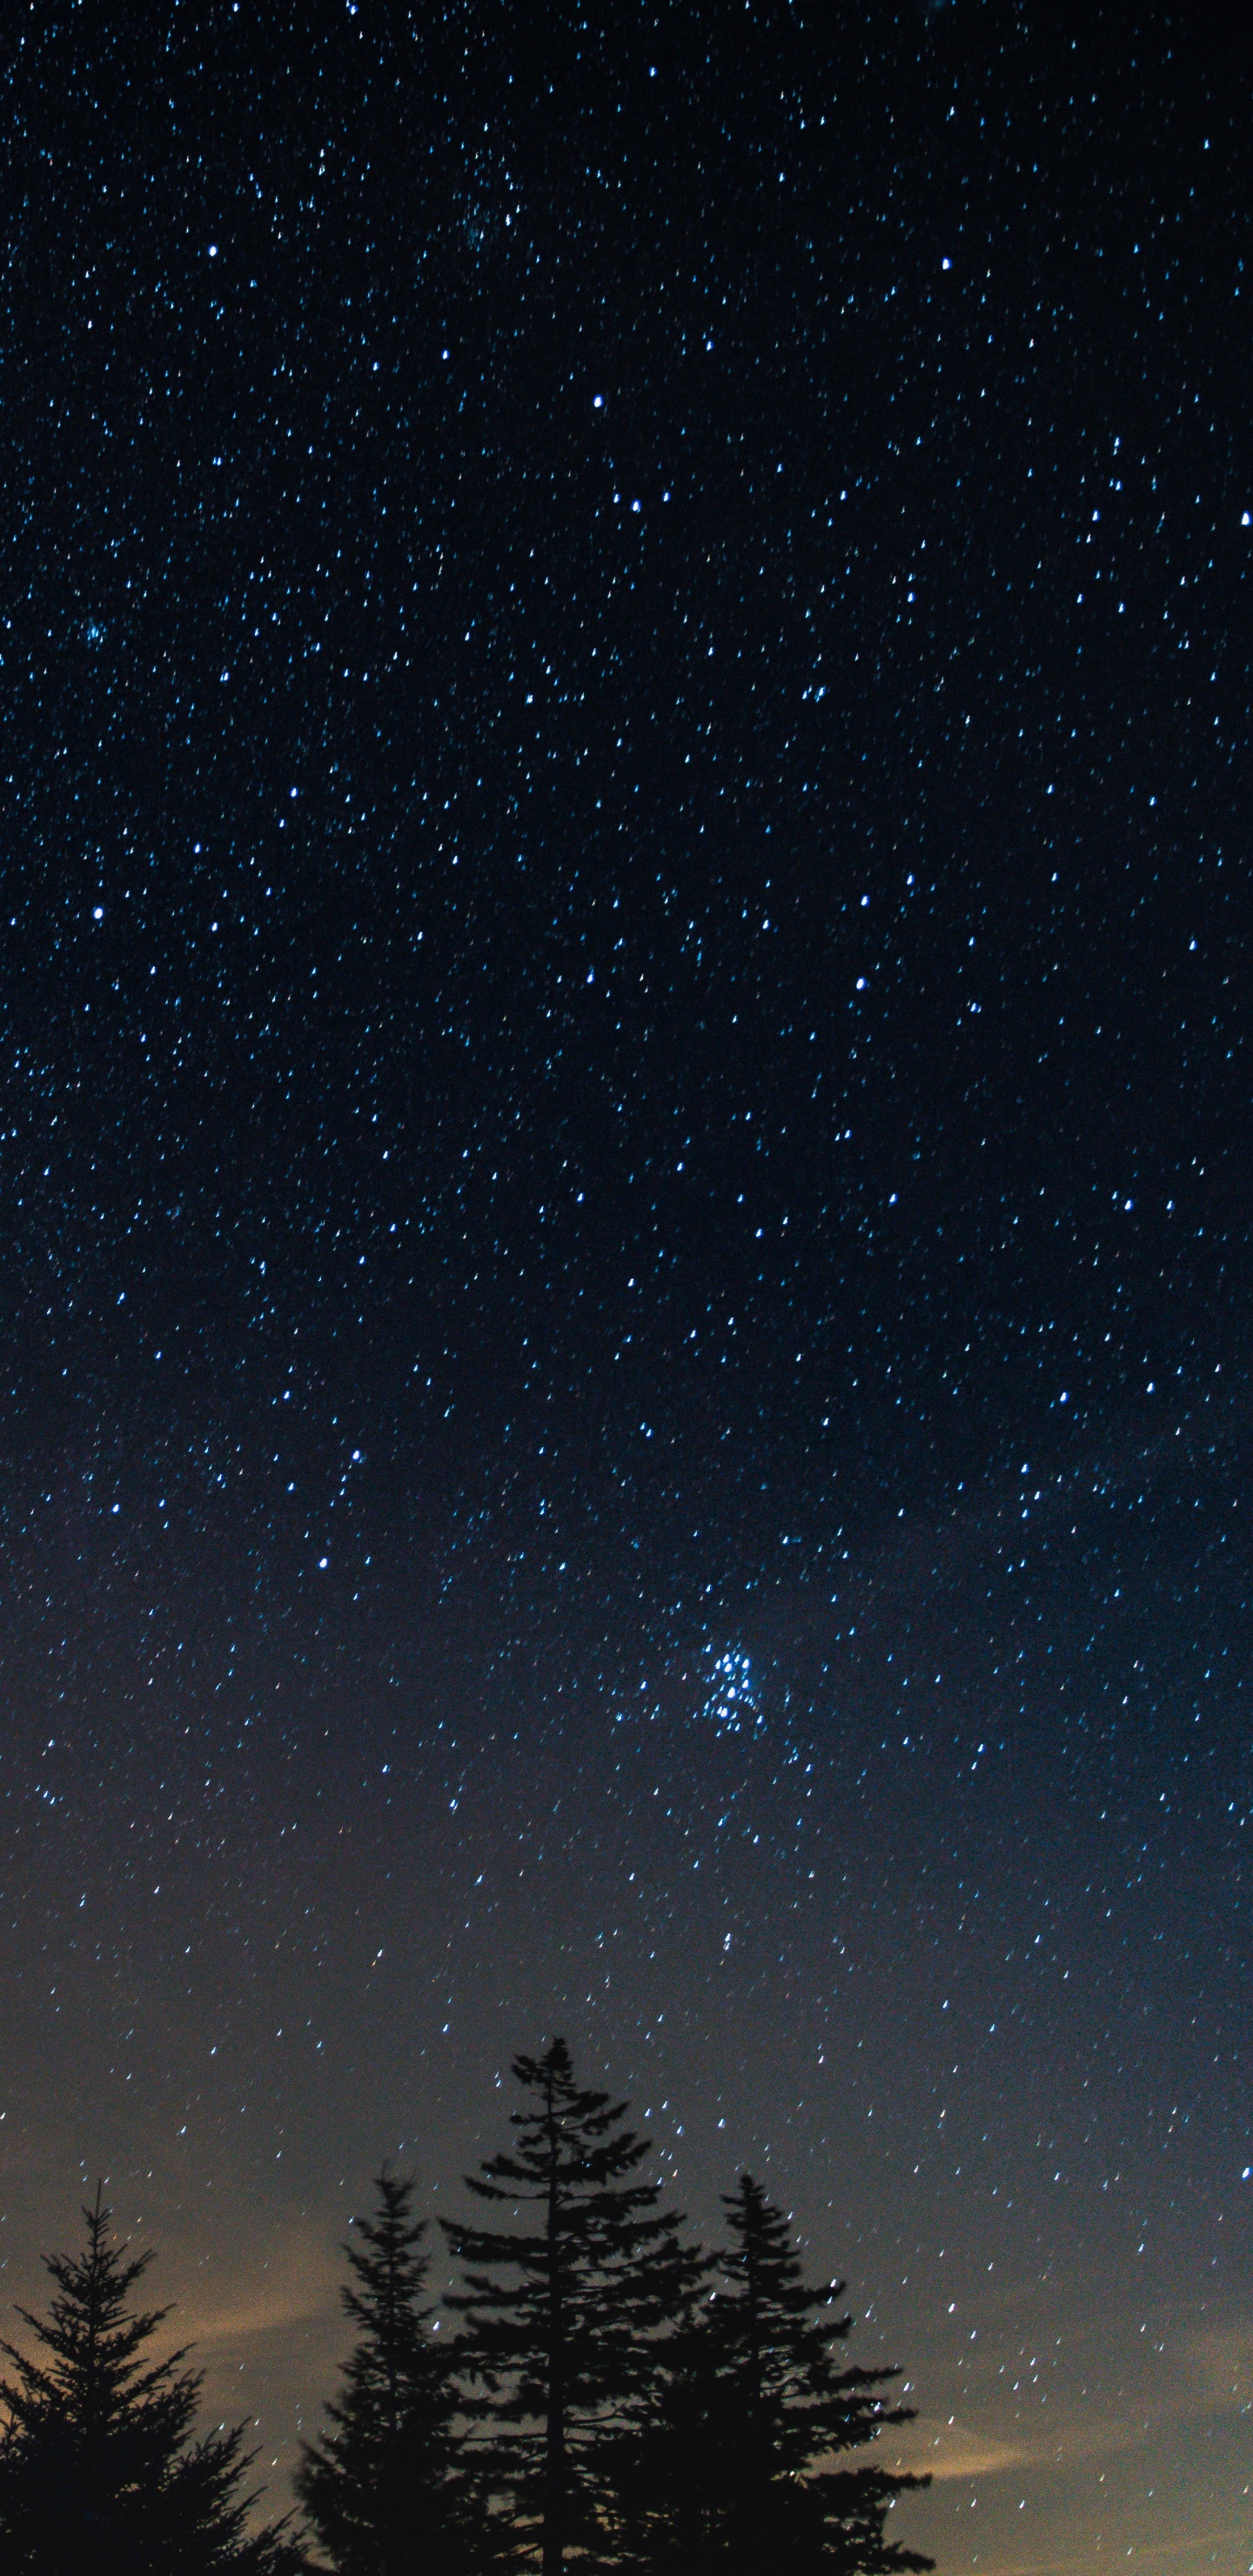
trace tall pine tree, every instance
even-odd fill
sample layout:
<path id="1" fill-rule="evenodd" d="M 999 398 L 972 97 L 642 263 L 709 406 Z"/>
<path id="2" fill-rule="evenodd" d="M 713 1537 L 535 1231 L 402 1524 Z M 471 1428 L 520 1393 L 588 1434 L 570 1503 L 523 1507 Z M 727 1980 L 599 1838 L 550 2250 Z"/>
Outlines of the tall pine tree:
<path id="1" fill-rule="evenodd" d="M 747 2174 L 725 2202 L 730 2242 L 719 2260 L 723 2281 L 696 2325 L 659 2356 L 648 2420 L 637 2445 L 625 2447 L 617 2501 L 621 2563 L 648 2576 L 768 2576 L 779 2567 L 792 2576 L 890 2576 L 890 2571 L 927 2570 L 934 2562 L 888 2540 L 885 2524 L 898 2495 L 929 2483 L 870 2465 L 843 2466 L 844 2457 L 873 2443 L 884 2427 L 909 2421 L 913 2410 L 887 2400 L 899 2371 L 838 2364 L 852 2321 L 838 2309 L 844 2284 L 807 2285 L 787 2220 Z"/>
<path id="2" fill-rule="evenodd" d="M 301 2562 L 278 2528 L 250 2536 L 246 2526 L 250 2499 L 239 2492 L 246 2469 L 242 2427 L 194 2438 L 202 2378 L 184 2367 L 185 2351 L 158 2361 L 149 2349 L 169 2310 L 134 2311 L 130 2299 L 149 2266 L 150 2255 L 129 2256 L 110 2239 L 110 2216 L 98 2190 L 94 2207 L 85 2209 L 86 2245 L 79 2255 L 44 2258 L 56 2288 L 47 2319 L 18 2310 L 37 2341 L 35 2354 L 0 2344 L 13 2372 L 0 2385 L 5 2428 L 0 2445 L 0 2566 L 12 2576 L 180 2576 L 293 2576 Z"/>
<path id="3" fill-rule="evenodd" d="M 519 2056 L 512 2069 L 526 2100 L 511 2116 L 515 2144 L 466 2180 L 476 2198 L 514 2211 L 522 2222 L 509 2229 L 443 2222 L 452 2248 L 464 2268 L 466 2287 L 449 2301 L 467 2320 L 463 2350 L 478 2396 L 487 2473 L 497 2495 L 506 2498 L 512 2555 L 548 2576 L 605 2562 L 604 2477 L 612 2450 L 640 2402 L 650 2341 L 692 2300 L 701 2262 L 680 2243 L 681 2218 L 658 2211 L 659 2184 L 637 2178 L 648 2144 L 624 2125 L 626 2105 L 577 2083 L 566 2044 L 558 2037 L 540 2057 Z"/>
<path id="4" fill-rule="evenodd" d="M 344 2247 L 353 2279 L 340 2293 L 345 2312 L 358 2337 L 343 2370 L 342 2394 L 327 2404 L 329 2427 L 321 2442 L 303 2447 L 296 2488 L 329 2565 L 338 2576 L 458 2576 L 471 2565 L 472 2503 L 456 2431 L 457 2395 L 450 2356 L 432 2332 L 434 2309 L 427 2299 L 426 2222 L 412 2217 L 413 2182 L 383 2170 L 376 2179 L 377 2212 L 356 2222 L 356 2239 Z"/>

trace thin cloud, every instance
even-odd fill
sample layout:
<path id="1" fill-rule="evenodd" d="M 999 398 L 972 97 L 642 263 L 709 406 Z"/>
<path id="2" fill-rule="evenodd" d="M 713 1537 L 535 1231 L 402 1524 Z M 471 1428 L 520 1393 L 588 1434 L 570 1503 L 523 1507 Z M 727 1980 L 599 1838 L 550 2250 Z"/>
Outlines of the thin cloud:
<path id="1" fill-rule="evenodd" d="M 176 2313 L 180 2341 L 204 2348 L 233 2343 L 330 2316 L 335 2307 L 336 2269 L 327 2250 L 298 2239 L 268 2259 L 260 2279 L 246 2284 L 232 2284 L 218 2300 L 208 2295 L 205 2285 L 189 2285 L 178 2298 Z"/>
<path id="2" fill-rule="evenodd" d="M 919 2417 L 898 2457 L 901 2468 L 928 2473 L 936 2482 L 993 2475 L 1023 2466 L 1034 2457 L 1025 2445 L 1007 2442 L 961 2424 Z"/>

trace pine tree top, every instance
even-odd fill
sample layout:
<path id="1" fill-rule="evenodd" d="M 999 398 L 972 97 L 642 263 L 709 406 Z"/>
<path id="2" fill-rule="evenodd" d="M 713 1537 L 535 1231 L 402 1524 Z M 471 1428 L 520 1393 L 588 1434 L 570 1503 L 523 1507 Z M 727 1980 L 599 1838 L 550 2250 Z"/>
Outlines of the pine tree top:
<path id="1" fill-rule="evenodd" d="M 19 2431 L 43 2421 L 50 2412 L 67 2412 L 82 2424 L 85 2439 L 103 2436 L 121 2417 L 147 2427 L 154 2439 L 177 2439 L 192 2421 L 199 2395 L 199 2376 L 181 2369 L 187 2346 L 156 2362 L 141 2357 L 171 2308 L 127 2313 L 130 2296 L 152 2263 L 151 2249 L 134 2256 L 110 2241 L 111 2213 L 98 2186 L 95 2204 L 82 2207 L 87 2242 L 80 2254 L 43 2256 L 44 2265 L 57 2286 L 46 2319 L 20 2306 L 17 2312 L 51 2358 L 45 2363 L 9 2343 L 0 2343 L 0 2353 L 15 2366 L 16 2379 L 2 2388 L 11 2425 Z"/>
<path id="2" fill-rule="evenodd" d="M 769 2200 L 759 2181 L 745 2172 L 734 2193 L 722 2196 L 731 2240 L 718 2259 L 727 2286 L 710 2305 L 707 2324 L 724 2357 L 724 2366 L 740 2375 L 748 2392 L 756 2436 L 770 2443 L 790 2474 L 803 2474 L 825 2455 L 854 2449 L 874 2440 L 882 2427 L 911 2421 L 914 2409 L 887 2401 L 885 2393 L 901 2376 L 896 2365 L 837 2367 L 835 2349 L 847 2340 L 853 2319 L 840 2305 L 846 2284 L 840 2279 L 808 2284 L 787 2216 Z"/>
<path id="3" fill-rule="evenodd" d="M 342 2308 L 352 2321 L 370 2329 L 403 2312 L 411 2314 L 424 2290 L 430 2262 L 424 2250 L 429 2222 L 411 2216 L 415 2177 L 395 2175 L 386 2162 L 373 2180 L 379 2203 L 375 2213 L 353 2216 L 354 2235 L 343 2242 L 343 2251 L 354 2279 L 340 2290 Z"/>
<path id="4" fill-rule="evenodd" d="M 0 2449 L 0 2559 L 6 2568 L 90 2568 L 96 2576 L 273 2576 L 298 2576 L 301 2561 L 279 2528 L 250 2534 L 246 2526 L 253 2498 L 239 2491 L 249 2463 L 240 2426 L 195 2437 L 202 2376 L 185 2368 L 186 2347 L 154 2360 L 147 2349 L 170 2309 L 130 2310 L 129 2302 L 152 2258 L 113 2243 L 102 2190 L 83 2212 L 87 2240 L 80 2254 L 44 2257 L 56 2289 L 47 2318 L 19 2309 L 37 2344 L 33 2352 L 1 2344 L 13 2373 L 0 2384 L 0 2406 L 7 2421 Z"/>
<path id="5" fill-rule="evenodd" d="M 558 2036 L 540 2057 L 522 2053 L 511 2064 L 515 2080 L 534 2101 L 534 2106 L 511 2111 L 510 2124 L 517 2136 L 517 2148 L 486 2160 L 479 2175 L 466 2177 L 468 2188 L 483 2200 L 515 2202 L 520 2199 L 546 2199 L 553 2185 L 591 2191 L 618 2184 L 638 2167 L 648 2152 L 649 2141 L 622 2127 L 629 2106 L 605 2092 L 577 2084 L 567 2043 Z M 620 2208 L 629 2200 L 644 2208 L 657 2196 L 657 2185 L 642 2185 L 637 2196 L 615 2191 L 615 2205 Z"/>

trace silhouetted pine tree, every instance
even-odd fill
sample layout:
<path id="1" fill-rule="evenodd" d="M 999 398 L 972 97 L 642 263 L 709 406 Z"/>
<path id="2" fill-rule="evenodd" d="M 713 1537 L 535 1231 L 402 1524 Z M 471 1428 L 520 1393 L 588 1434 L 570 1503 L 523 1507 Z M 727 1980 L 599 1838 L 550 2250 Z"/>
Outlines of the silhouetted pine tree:
<path id="1" fill-rule="evenodd" d="M 130 2258 L 109 2240 L 110 2213 L 97 2192 L 95 2207 L 84 2211 L 87 2244 L 81 2255 L 44 2258 L 57 2290 L 47 2320 L 19 2310 L 38 2342 L 35 2356 L 0 2344 L 13 2372 L 0 2386 L 5 2428 L 0 2445 L 0 2563 L 7 2576 L 226 2576 L 290 2576 L 302 2563 L 279 2529 L 249 2535 L 245 2528 L 249 2499 L 238 2492 L 247 2467 L 242 2428 L 194 2438 L 202 2377 L 183 2368 L 185 2351 L 155 2361 L 148 2347 L 169 2311 L 131 2312 L 129 2298 L 148 2268 L 149 2254 Z"/>
<path id="2" fill-rule="evenodd" d="M 731 2241 L 719 2262 L 725 2280 L 695 2326 L 659 2357 L 648 2421 L 637 2445 L 623 2453 L 617 2501 L 621 2564 L 659 2576 L 769 2576 L 777 2568 L 802 2576 L 873 2576 L 932 2567 L 933 2561 L 887 2540 L 886 2518 L 898 2495 L 929 2481 L 835 2462 L 872 2442 L 884 2426 L 910 2421 L 913 2409 L 888 2403 L 884 2393 L 899 2371 L 837 2366 L 836 2351 L 850 2332 L 851 2318 L 837 2311 L 844 2284 L 806 2285 L 787 2221 L 750 2175 L 725 2200 Z"/>
<path id="3" fill-rule="evenodd" d="M 330 2428 L 320 2443 L 304 2446 L 295 2485 L 326 2559 L 338 2576 L 457 2576 L 473 2562 L 471 2496 L 457 2436 L 457 2396 L 451 2356 L 432 2335 L 433 2307 L 426 2301 L 426 2222 L 412 2218 L 413 2181 L 383 2170 L 376 2179 L 377 2213 L 356 2223 L 356 2239 L 344 2247 L 354 2280 L 340 2292 L 343 2306 L 359 2335 L 343 2371 L 343 2393 L 327 2405 Z"/>
<path id="4" fill-rule="evenodd" d="M 653 2349 L 646 2402 L 611 2449 L 606 2520 L 613 2541 L 606 2562 L 625 2576 L 712 2576 L 726 2565 L 728 2480 L 735 2476 L 734 2431 L 717 2365 L 716 2342 L 704 2323 L 689 2320 Z"/>
<path id="5" fill-rule="evenodd" d="M 467 2185 L 478 2198 L 522 2213 L 521 2225 L 506 2231 L 442 2221 L 467 2285 L 448 2302 L 467 2319 L 463 2351 L 473 2381 L 488 2393 L 478 2401 L 486 2471 L 494 2492 L 508 2499 L 508 2521 L 500 2536 L 514 2561 L 541 2567 L 543 2576 L 610 2563 L 604 2480 L 612 2450 L 640 2404 L 650 2342 L 691 2303 L 702 2262 L 679 2242 L 680 2217 L 658 2212 L 659 2184 L 635 2179 L 648 2145 L 624 2126 L 626 2105 L 577 2085 L 566 2043 L 557 2038 L 541 2057 L 519 2056 L 512 2069 L 527 2099 L 511 2116 L 515 2147 L 488 2160 Z"/>

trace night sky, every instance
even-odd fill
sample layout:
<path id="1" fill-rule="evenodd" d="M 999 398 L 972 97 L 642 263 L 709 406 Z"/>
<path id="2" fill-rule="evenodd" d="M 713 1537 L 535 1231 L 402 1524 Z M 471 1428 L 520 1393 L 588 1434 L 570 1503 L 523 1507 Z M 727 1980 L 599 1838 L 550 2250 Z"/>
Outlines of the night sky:
<path id="1" fill-rule="evenodd" d="M 214 2413 L 256 2414 L 277 2499 L 341 2352 L 338 2239 L 385 2153 L 451 2210 L 464 2166 L 502 2141 L 511 2054 L 562 2030 L 586 2075 L 628 2095 L 702 2231 L 744 2163 L 795 2213 L 813 2266 L 847 2273 L 860 2357 L 905 2364 L 935 2485 L 897 2519 L 948 2571 L 1245 2570 L 1253 2561 L 1250 2012 L 1249 760 L 1253 209 L 1249 66 L 1194 9 L 616 5 L 167 7 L 33 10 L 5 33 L 0 337 L 4 902 L 0 1485 L 0 2290 L 29 2299 L 98 2173 L 208 2367 Z"/>

